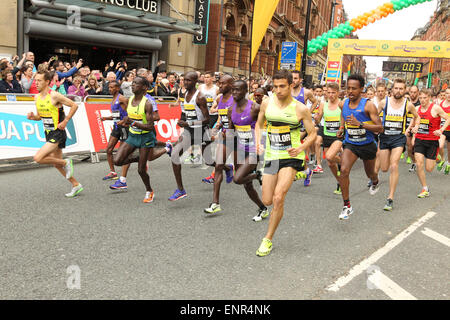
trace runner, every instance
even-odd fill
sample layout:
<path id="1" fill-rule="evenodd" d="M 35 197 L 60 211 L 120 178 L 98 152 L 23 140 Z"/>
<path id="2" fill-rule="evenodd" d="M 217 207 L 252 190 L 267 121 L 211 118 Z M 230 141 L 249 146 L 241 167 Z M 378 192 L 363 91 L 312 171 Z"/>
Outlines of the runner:
<path id="1" fill-rule="evenodd" d="M 214 184 L 215 194 L 213 201 L 219 200 L 219 194 L 223 171 L 224 169 L 226 171 L 227 179 L 227 183 L 231 183 L 233 176 L 233 166 L 225 165 L 226 160 L 236 144 L 230 144 L 233 142 L 227 144 L 223 134 L 228 128 L 229 121 L 228 120 L 228 109 L 232 107 L 234 103 L 231 90 L 232 89 L 233 79 L 230 75 L 223 75 L 219 81 L 219 90 L 220 94 L 216 98 L 209 112 L 220 116 L 215 123 L 215 128 L 213 136 L 219 136 L 219 142 L 216 151 L 216 155 L 218 163 L 216 161 L 216 166 L 217 166 L 209 177 L 203 178 L 201 182 L 212 184 Z M 220 183 L 215 184 L 215 175 L 216 169 L 220 171 Z M 225 151 L 225 145 L 229 146 Z"/>
<path id="2" fill-rule="evenodd" d="M 313 173 L 323 173 L 322 162 L 321 147 L 323 143 L 324 129 L 324 120 L 322 116 L 319 116 L 319 110 L 322 105 L 322 107 L 326 101 L 326 97 L 325 99 L 324 94 L 323 86 L 317 85 L 314 90 L 314 94 L 319 103 L 318 107 L 312 111 L 313 119 L 316 126 L 317 132 L 317 137 L 314 144 L 314 154 L 316 155 L 315 164 L 313 168 Z"/>
<path id="3" fill-rule="evenodd" d="M 229 127 L 229 112 L 235 104 L 235 102 L 232 95 L 233 79 L 230 75 L 223 75 L 219 81 L 219 86 L 221 94 L 217 97 L 217 100 L 212 108 L 213 112 L 218 112 L 219 117 L 216 130 L 220 130 L 218 133 L 218 143 L 216 151 L 215 174 L 214 178 L 210 177 L 203 179 L 203 182 L 213 181 L 214 185 L 213 192 L 213 202 L 211 203 L 209 208 L 204 209 L 204 212 L 210 214 L 219 212 L 221 210 L 219 202 L 221 184 L 223 180 L 223 170 L 226 170 L 226 182 L 230 184 L 233 180 L 233 165 L 227 165 L 226 161 L 231 153 L 234 151 L 234 161 L 236 165 L 236 147 L 237 143 L 234 134 L 227 134 Z"/>
<path id="4" fill-rule="evenodd" d="M 214 72 L 206 72 L 204 75 L 204 84 L 201 84 L 198 88 L 199 91 L 205 96 L 207 101 L 207 105 L 210 117 L 210 121 L 209 125 L 212 129 L 216 123 L 218 119 L 218 112 L 212 112 L 211 109 L 219 93 L 219 89 L 213 82 L 213 81 L 215 77 Z"/>
<path id="5" fill-rule="evenodd" d="M 417 133 L 420 121 L 420 119 L 413 104 L 408 99 L 404 97 L 406 90 L 406 82 L 402 79 L 395 79 L 393 85 L 393 97 L 380 102 L 378 110 L 383 110 L 383 116 L 382 120 L 383 126 L 383 131 L 379 136 L 380 143 L 379 144 L 379 156 L 382 172 L 390 171 L 389 182 L 389 193 L 384 210 L 390 212 L 393 208 L 393 204 L 394 194 L 399 180 L 398 165 L 406 144 L 406 137 L 410 132 Z M 414 117 L 407 128 L 406 123 L 407 113 L 411 113 Z"/>
<path id="6" fill-rule="evenodd" d="M 440 150 L 442 150 L 441 161 L 438 165 L 438 170 L 440 171 L 444 165 L 445 161 L 444 149 L 445 145 L 445 141 L 447 141 L 447 165 L 445 166 L 444 173 L 448 175 L 450 172 L 450 127 L 446 127 L 448 128 L 443 132 L 443 136 L 440 137 Z M 440 105 L 446 114 L 450 116 L 450 88 L 445 89 L 445 100 Z M 445 120 L 441 118 L 441 127 L 445 125 Z M 441 166 L 441 169 L 439 169 L 439 166 Z"/>
<path id="7" fill-rule="evenodd" d="M 73 166 L 72 159 L 63 160 L 62 149 L 65 148 L 67 136 L 65 130 L 67 124 L 76 112 L 78 108 L 77 104 L 59 93 L 50 90 L 49 85 L 52 79 L 49 71 L 38 71 L 35 76 L 35 81 L 38 92 L 34 97 L 37 110 L 37 116 L 32 112 L 27 113 L 27 119 L 37 121 L 42 120 L 44 126 L 46 141 L 44 145 L 34 156 L 34 161 L 40 164 L 52 164 L 72 185 L 72 191 L 64 195 L 67 197 L 74 197 L 83 191 L 83 187 L 73 176 Z M 63 109 L 63 105 L 70 107 L 70 113 L 66 116 Z"/>
<path id="8" fill-rule="evenodd" d="M 328 83 L 327 88 L 328 102 L 323 103 L 319 108 L 318 117 L 324 120 L 323 133 L 323 146 L 328 165 L 337 182 L 337 189 L 333 192 L 336 194 L 341 194 L 341 191 L 339 183 L 340 169 L 341 157 L 337 155 L 342 151 L 342 139 L 336 137 L 340 126 L 341 114 L 341 103 L 338 97 L 339 87 L 338 83 Z"/>
<path id="9" fill-rule="evenodd" d="M 260 221 L 269 215 L 267 208 L 262 202 L 258 194 L 253 186 L 253 180 L 258 179 L 262 184 L 262 177 L 261 172 L 256 170 L 258 159 L 255 149 L 254 130 L 259 111 L 259 106 L 250 100 L 245 99 L 247 92 L 247 86 L 246 82 L 242 80 L 234 81 L 232 90 L 235 103 L 228 110 L 229 128 L 224 135 L 233 135 L 235 130 L 237 137 L 237 148 L 234 149 L 237 156 L 236 173 L 233 180 L 237 184 L 243 184 L 246 191 L 249 197 L 259 208 L 258 213 L 253 219 L 255 221 Z M 217 207 L 212 204 L 209 208 L 205 209 L 205 213 L 212 213 L 220 211 L 220 206 L 217 202 Z M 228 139 L 232 141 L 235 139 Z"/>
<path id="10" fill-rule="evenodd" d="M 422 185 L 422 190 L 418 197 L 423 198 L 430 196 L 430 192 L 426 182 L 426 176 L 424 171 L 424 167 L 428 172 L 432 172 L 436 164 L 436 159 L 439 147 L 439 138 L 450 124 L 450 117 L 440 106 L 431 102 L 431 92 L 427 89 L 422 89 L 420 92 L 419 97 L 421 104 L 418 109 L 418 113 L 420 117 L 420 124 L 418 132 L 415 136 L 414 150 L 417 168 L 417 173 L 419 180 Z M 440 117 L 447 121 L 441 126 L 441 121 Z"/>
<path id="11" fill-rule="evenodd" d="M 126 111 L 128 103 L 128 99 L 119 93 L 120 89 L 120 85 L 116 80 L 109 82 L 109 92 L 113 97 L 111 105 L 112 117 L 101 117 L 101 121 L 110 120 L 114 121 L 114 124 L 107 147 L 107 159 L 110 169 L 110 173 L 105 176 L 102 180 L 116 180 L 119 178 L 117 173 L 115 171 L 113 157 L 113 152 L 116 145 L 119 141 L 123 142 L 127 139 L 129 131 L 128 132 L 128 127 L 122 127 L 117 124 L 119 121 L 124 119 L 127 115 Z M 122 173 L 120 177 L 121 185 L 115 189 L 127 190 L 126 178 L 129 167 L 129 164 L 122 166 Z"/>
<path id="12" fill-rule="evenodd" d="M 200 145 L 202 150 L 202 154 L 205 159 L 205 163 L 210 166 L 216 166 L 212 158 L 211 149 L 208 147 L 211 142 L 209 127 L 209 113 L 208 111 L 206 97 L 196 89 L 198 79 L 198 75 L 196 71 L 191 71 L 185 74 L 185 84 L 186 90 L 185 101 L 182 107 L 182 113 L 181 118 L 177 124 L 185 129 L 173 149 L 171 157 L 173 172 L 176 180 L 177 188 L 173 194 L 168 200 L 175 201 L 187 197 L 187 194 L 184 188 L 182 180 L 180 156 L 192 145 Z"/>
<path id="13" fill-rule="evenodd" d="M 341 169 L 340 182 L 344 204 L 341 214 L 339 215 L 339 219 L 348 219 L 353 212 L 353 209 L 350 203 L 349 190 L 350 181 L 349 176 L 351 170 L 358 157 L 363 160 L 366 174 L 371 180 L 372 184 L 368 191 L 372 195 L 376 194 L 379 188 L 378 184 L 379 182 L 377 173 L 375 171 L 375 161 L 377 148 L 374 137 L 374 132 L 380 132 L 382 127 L 377 108 L 370 100 L 361 97 L 365 82 L 363 77 L 356 74 L 348 76 L 347 85 L 348 98 L 344 102 L 341 117 L 341 126 L 336 137 L 341 137 L 344 129 L 343 124 L 345 123 L 345 129 L 344 149 L 341 161 Z"/>
<path id="14" fill-rule="evenodd" d="M 284 69 L 274 73 L 273 80 L 275 95 L 262 103 L 255 129 L 256 150 L 260 155 L 265 151 L 261 143 L 261 132 L 264 128 L 264 123 L 267 119 L 267 128 L 268 134 L 265 153 L 265 162 L 262 189 L 262 198 L 264 205 L 269 206 L 273 204 L 268 230 L 259 248 L 255 253 L 259 256 L 266 256 L 272 251 L 272 239 L 284 213 L 284 203 L 286 195 L 292 184 L 297 171 L 303 171 L 305 163 L 305 150 L 312 145 L 316 137 L 316 133 L 310 111 L 304 104 L 294 100 L 291 94 L 293 79 L 292 74 Z M 300 138 L 301 120 L 309 136 L 302 144 Z"/>
<path id="15" fill-rule="evenodd" d="M 319 106 L 319 101 L 315 97 L 312 91 L 303 87 L 302 84 L 303 79 L 301 79 L 299 71 L 296 70 L 292 72 L 293 84 L 291 91 L 292 95 L 295 99 L 303 104 L 308 105 L 308 101 L 311 105 L 310 111 L 314 110 Z M 305 179 L 304 184 L 305 187 L 310 186 L 313 172 L 306 164 L 305 166 L 305 170 L 296 174 L 295 180 L 297 180 L 301 177 Z M 307 134 L 303 126 L 301 129 L 301 140 L 305 139 Z M 305 151 L 308 156 L 309 150 L 307 148 Z M 313 160 L 309 156 L 310 161 Z"/>
<path id="16" fill-rule="evenodd" d="M 154 192 L 150 184 L 150 179 L 146 167 L 151 149 L 155 147 L 156 143 L 156 137 L 154 131 L 153 106 L 151 102 L 146 97 L 146 91 L 148 90 L 149 84 L 147 79 L 139 76 L 135 78 L 132 84 L 132 91 L 134 95 L 129 100 L 127 110 L 128 115 L 122 120 L 118 122 L 118 125 L 125 126 L 130 126 L 129 131 L 129 135 L 126 141 L 120 145 L 119 149 L 114 158 L 115 165 L 125 165 L 134 162 L 138 162 L 138 172 L 146 188 L 146 192 L 143 203 L 151 203 L 154 199 Z M 139 156 L 132 156 L 135 149 L 139 149 Z"/>
<path id="17" fill-rule="evenodd" d="M 411 169 L 410 167 L 409 172 L 413 172 L 416 170 L 416 166 L 414 156 L 414 136 L 412 132 L 409 132 L 409 134 L 407 134 L 407 154 L 408 154 L 406 162 L 407 164 L 411 164 Z M 416 112 L 419 105 L 420 107 L 419 94 L 419 89 L 416 85 L 412 85 L 414 86 L 411 86 L 409 91 L 411 100 L 411 103 L 415 106 L 416 110 Z M 406 126 L 408 127 L 410 123 L 412 118 L 412 114 L 408 112 L 407 115 L 407 119 Z"/>
<path id="18" fill-rule="evenodd" d="M 376 89 L 374 97 L 371 90 L 368 90 L 368 93 L 369 97 L 372 97 L 371 100 L 374 104 L 379 112 L 379 115 L 381 119 L 383 116 L 383 112 L 382 108 L 379 108 L 380 105 L 387 100 L 386 87 L 385 83 L 383 82 L 378 82 L 376 85 Z M 377 152 L 375 166 L 375 171 L 378 176 L 381 167 L 380 158 L 380 151 L 379 134 L 374 134 L 375 140 L 377 144 Z M 371 184 L 371 180 L 370 179 L 366 187 L 370 188 Z"/>

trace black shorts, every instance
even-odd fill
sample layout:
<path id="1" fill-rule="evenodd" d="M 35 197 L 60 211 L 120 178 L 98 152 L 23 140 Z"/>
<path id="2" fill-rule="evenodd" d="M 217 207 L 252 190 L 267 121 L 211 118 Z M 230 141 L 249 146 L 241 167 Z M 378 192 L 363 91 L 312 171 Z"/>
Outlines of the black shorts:
<path id="1" fill-rule="evenodd" d="M 214 115 L 209 115 L 210 123 L 209 121 L 210 128 L 214 128 L 213 127 L 216 123 L 218 120 L 218 114 Z"/>
<path id="2" fill-rule="evenodd" d="M 385 149 L 391 150 L 399 147 L 404 148 L 407 140 L 406 135 L 402 134 L 396 135 L 390 135 L 380 134 L 379 144 L 380 150 L 387 150 Z"/>
<path id="3" fill-rule="evenodd" d="M 324 135 L 323 138 L 323 148 L 328 148 L 336 141 L 343 141 L 343 138 L 338 138 L 335 136 L 330 136 Z"/>
<path id="4" fill-rule="evenodd" d="M 348 143 L 344 143 L 343 147 L 344 149 L 348 149 L 354 153 L 357 156 L 363 160 L 372 160 L 376 158 L 376 155 L 378 150 L 377 146 L 375 142 L 374 142 L 364 145 L 355 145 Z"/>
<path id="5" fill-rule="evenodd" d="M 324 128 L 323 126 L 319 126 L 318 129 L 318 133 L 317 131 L 318 136 L 322 136 L 320 137 L 324 138 Z"/>
<path id="6" fill-rule="evenodd" d="M 264 174 L 273 175 L 277 174 L 282 168 L 289 167 L 293 168 L 297 171 L 303 171 L 305 168 L 304 161 L 299 159 L 280 159 L 282 160 L 278 160 L 266 161 L 264 165 Z"/>
<path id="7" fill-rule="evenodd" d="M 189 143 L 192 145 L 206 145 L 211 143 L 211 136 L 209 128 L 210 127 L 204 126 L 203 127 L 193 128 L 188 127 L 184 128 L 184 130 L 182 136 L 185 138 L 189 138 L 191 142 Z"/>
<path id="8" fill-rule="evenodd" d="M 128 127 L 125 127 L 117 125 L 117 127 L 114 127 L 111 133 L 111 135 L 121 141 L 125 141 L 128 137 L 129 131 Z"/>
<path id="9" fill-rule="evenodd" d="M 58 143 L 58 148 L 62 149 L 66 147 L 67 134 L 66 134 L 65 130 L 55 129 L 56 130 L 49 131 L 45 131 L 46 142 L 54 143 Z"/>
<path id="10" fill-rule="evenodd" d="M 449 143 L 450 141 L 450 131 L 444 131 L 445 132 L 443 133 L 446 137 L 446 139 Z"/>
<path id="11" fill-rule="evenodd" d="M 439 141 L 437 140 L 423 140 L 416 138 L 415 140 L 414 149 L 414 153 L 420 153 L 424 155 L 426 159 L 435 160 L 436 160 L 437 156 L 439 152 Z"/>

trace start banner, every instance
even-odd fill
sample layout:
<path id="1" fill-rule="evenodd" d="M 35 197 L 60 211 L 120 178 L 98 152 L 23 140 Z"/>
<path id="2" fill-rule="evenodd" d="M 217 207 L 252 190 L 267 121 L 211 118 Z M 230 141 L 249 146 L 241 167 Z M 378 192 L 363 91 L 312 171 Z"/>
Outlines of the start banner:
<path id="1" fill-rule="evenodd" d="M 37 113 L 35 105 L 33 101 L 13 101 L 9 102 L 0 102 L 0 159 L 24 158 L 33 156 L 46 142 L 42 121 L 33 121 L 27 119 L 27 113 L 32 112 Z M 66 147 L 63 151 L 64 153 L 83 152 L 91 152 L 93 148 L 89 126 L 86 120 L 86 112 L 83 104 L 78 104 L 78 109 L 74 116 L 68 123 L 66 129 L 67 136 Z M 64 109 L 66 116 L 69 112 L 70 108 L 65 106 Z"/>

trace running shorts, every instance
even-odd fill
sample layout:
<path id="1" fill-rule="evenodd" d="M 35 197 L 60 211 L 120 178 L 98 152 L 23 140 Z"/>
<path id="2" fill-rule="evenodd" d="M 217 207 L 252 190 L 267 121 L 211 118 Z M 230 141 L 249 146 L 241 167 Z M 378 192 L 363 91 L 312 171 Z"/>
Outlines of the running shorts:
<path id="1" fill-rule="evenodd" d="M 209 128 L 206 126 L 202 126 L 201 128 L 199 127 L 196 128 L 186 127 L 182 133 L 183 139 L 190 139 L 190 144 L 193 145 L 206 145 L 211 143 L 211 136 Z"/>
<path id="2" fill-rule="evenodd" d="M 127 140 L 129 134 L 129 130 L 128 127 L 125 127 L 117 125 L 118 126 L 114 127 L 110 135 L 116 138 L 122 142 Z"/>
<path id="3" fill-rule="evenodd" d="M 58 143 L 58 148 L 62 149 L 66 147 L 67 134 L 66 134 L 65 130 L 55 129 L 56 130 L 49 131 L 45 131 L 45 134 L 46 142 L 54 143 Z"/>
<path id="4" fill-rule="evenodd" d="M 450 141 L 450 131 L 444 131 L 445 132 L 443 133 L 446 137 L 446 139 L 449 143 Z"/>
<path id="5" fill-rule="evenodd" d="M 264 174 L 270 175 L 274 175 L 278 173 L 282 168 L 290 167 L 296 170 L 297 171 L 303 171 L 305 168 L 304 161 L 299 159 L 282 159 L 278 160 L 266 161 L 264 165 Z"/>
<path id="6" fill-rule="evenodd" d="M 414 149 L 414 153 L 420 153 L 424 155 L 426 159 L 435 160 L 436 160 L 437 156 L 439 152 L 439 141 L 437 140 L 423 140 L 416 138 L 415 141 Z"/>
<path id="7" fill-rule="evenodd" d="M 125 142 L 130 145 L 136 148 L 151 148 L 155 147 L 156 143 L 156 139 L 155 135 L 153 131 L 150 132 L 142 134 L 137 134 L 129 133 L 129 135 L 126 141 Z"/>
<path id="8" fill-rule="evenodd" d="M 372 160 L 376 158 L 377 148 L 377 146 L 375 142 L 374 142 L 364 145 L 355 145 L 348 143 L 344 143 L 343 147 L 344 149 L 348 149 L 354 153 L 357 156 L 363 160 Z"/>
<path id="9" fill-rule="evenodd" d="M 338 138 L 334 136 L 330 136 L 324 135 L 323 138 L 323 148 L 328 148 L 336 141 L 343 141 L 343 136 L 342 138 Z"/>
<path id="10" fill-rule="evenodd" d="M 391 135 L 393 136 L 381 134 L 379 136 L 379 142 L 380 150 L 387 150 L 385 149 L 391 150 L 395 148 L 401 147 L 404 148 L 407 140 L 406 135 L 402 134 L 396 135 Z"/>

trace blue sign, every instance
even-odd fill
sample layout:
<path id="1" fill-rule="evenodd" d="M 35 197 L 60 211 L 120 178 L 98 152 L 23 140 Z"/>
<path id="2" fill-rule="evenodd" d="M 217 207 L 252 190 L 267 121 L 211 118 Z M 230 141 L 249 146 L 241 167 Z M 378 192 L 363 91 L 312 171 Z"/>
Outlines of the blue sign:
<path id="1" fill-rule="evenodd" d="M 338 78 L 338 72 L 340 71 L 336 70 L 328 70 L 327 74 L 327 78 Z"/>
<path id="2" fill-rule="evenodd" d="M 283 42 L 282 45 L 281 55 L 281 59 L 280 63 L 283 64 L 294 64 L 296 63 L 297 55 L 297 50 L 298 44 L 295 42 Z"/>
<path id="3" fill-rule="evenodd" d="M 316 61 L 318 60 L 309 60 L 308 58 L 307 62 L 307 66 L 314 67 L 316 67 L 318 62 Z"/>

